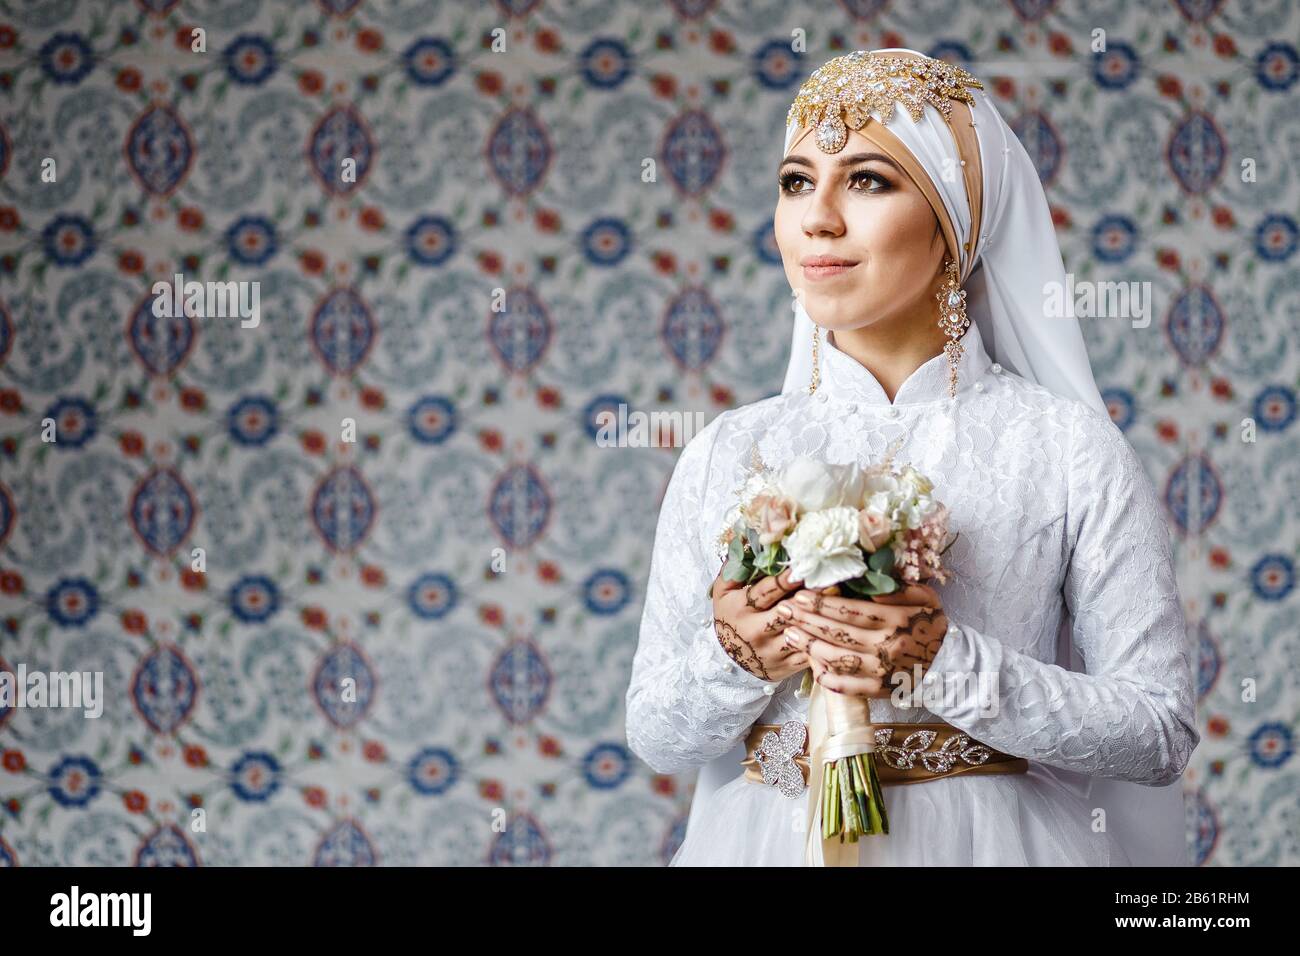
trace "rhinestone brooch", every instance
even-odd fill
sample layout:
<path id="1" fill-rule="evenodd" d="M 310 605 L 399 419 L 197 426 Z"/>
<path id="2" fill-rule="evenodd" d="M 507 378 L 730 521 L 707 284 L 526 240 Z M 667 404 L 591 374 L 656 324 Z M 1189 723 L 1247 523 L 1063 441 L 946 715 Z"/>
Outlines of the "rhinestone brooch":
<path id="1" fill-rule="evenodd" d="M 807 739 L 807 729 L 803 721 L 791 720 L 781 726 L 779 733 L 770 731 L 765 734 L 753 756 L 760 766 L 764 783 L 776 787 L 786 797 L 797 797 L 805 791 L 806 785 L 802 771 L 795 761 L 795 757 L 803 754 Z"/>

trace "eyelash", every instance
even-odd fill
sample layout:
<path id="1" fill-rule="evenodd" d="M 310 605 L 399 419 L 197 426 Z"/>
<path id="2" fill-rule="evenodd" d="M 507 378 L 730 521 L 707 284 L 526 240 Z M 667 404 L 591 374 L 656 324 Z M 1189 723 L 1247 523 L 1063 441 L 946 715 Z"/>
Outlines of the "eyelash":
<path id="1" fill-rule="evenodd" d="M 803 193 L 793 191 L 791 187 L 795 181 L 802 180 L 811 184 L 811 180 L 804 174 L 795 170 L 789 170 L 779 175 L 779 184 L 782 192 L 787 195 L 795 196 Z M 886 191 L 890 186 L 889 182 L 878 174 L 867 170 L 860 170 L 853 173 L 850 177 L 850 184 L 859 180 L 866 180 L 873 181 L 879 184 L 879 188 L 867 190 L 863 192 L 876 193 Z"/>

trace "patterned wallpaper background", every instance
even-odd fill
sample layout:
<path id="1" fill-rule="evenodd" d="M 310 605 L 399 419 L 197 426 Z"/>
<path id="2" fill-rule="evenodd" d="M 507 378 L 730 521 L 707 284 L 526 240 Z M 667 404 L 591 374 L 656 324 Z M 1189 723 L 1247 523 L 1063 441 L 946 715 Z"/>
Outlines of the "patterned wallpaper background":
<path id="1" fill-rule="evenodd" d="M 840 1 L 322 0 L 0 0 L 0 669 L 103 672 L 102 717 L 71 709 L 0 707 L 0 864 L 652 864 L 669 859 L 683 832 L 690 779 L 655 776 L 626 750 L 621 716 L 659 502 L 677 450 L 597 446 L 596 413 L 619 406 L 714 414 L 778 391 L 788 347 L 789 293 L 770 233 L 784 112 L 803 76 L 847 49 L 905 45 L 959 62 L 980 74 L 1035 159 L 1052 201 L 1068 268 L 1080 278 L 1150 282 L 1156 300 L 1148 329 L 1118 319 L 1084 321 L 1099 385 L 1164 496 L 1198 652 L 1202 741 L 1186 779 L 1192 859 L 1203 864 L 1300 864 L 1300 680 L 1295 568 L 1300 548 L 1300 278 L 1297 225 L 1300 202 L 1300 10 L 1291 2 Z M 261 319 L 153 315 L 152 285 L 179 273 L 189 280 L 259 282 Z"/>

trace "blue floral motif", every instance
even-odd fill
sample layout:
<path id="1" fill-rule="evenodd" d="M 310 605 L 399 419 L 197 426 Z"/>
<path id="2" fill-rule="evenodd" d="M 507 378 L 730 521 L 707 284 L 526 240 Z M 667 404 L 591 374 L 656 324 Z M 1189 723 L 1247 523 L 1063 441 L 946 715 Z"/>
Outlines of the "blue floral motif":
<path id="1" fill-rule="evenodd" d="M 1093 79 L 1100 88 L 1116 91 L 1128 89 L 1138 77 L 1142 66 L 1134 48 L 1125 42 L 1112 40 L 1107 43 L 1105 51 L 1093 54 Z"/>
<path id="2" fill-rule="evenodd" d="M 458 598 L 457 587 L 454 580 L 445 574 L 431 572 L 422 575 L 410 584 L 407 591 L 408 604 L 414 614 L 426 620 L 436 620 L 446 616 L 455 608 Z"/>
<path id="3" fill-rule="evenodd" d="M 1256 57 L 1255 66 L 1256 78 L 1261 87 L 1271 92 L 1285 92 L 1293 86 L 1300 75 L 1300 59 L 1295 46 L 1282 42 L 1272 42 L 1262 48 Z"/>
<path id="4" fill-rule="evenodd" d="M 81 265 L 95 253 L 97 246 L 97 239 L 91 223 L 81 216 L 59 214 L 46 225 L 42 233 L 42 243 L 46 255 L 56 266 L 69 267 Z"/>
<path id="5" fill-rule="evenodd" d="M 456 430 L 457 426 L 456 406 L 448 397 L 438 395 L 420 397 L 408 410 L 407 421 L 409 431 L 413 439 L 423 444 L 436 445 L 446 442 Z"/>
<path id="6" fill-rule="evenodd" d="M 94 68 L 96 56 L 92 48 L 80 34 L 61 32 L 52 35 L 40 48 L 38 56 L 42 68 L 55 84 L 74 85 L 82 81 Z"/>
<path id="7" fill-rule="evenodd" d="M 1262 601 L 1280 601 L 1293 591 L 1295 581 L 1295 571 L 1294 564 L 1290 558 L 1282 554 L 1266 554 L 1253 565 L 1250 572 L 1250 581 L 1254 592 Z"/>
<path id="8" fill-rule="evenodd" d="M 245 802 L 264 803 L 279 790 L 281 769 L 279 763 L 274 756 L 263 751 L 253 751 L 243 754 L 230 770 L 230 786 L 236 797 Z"/>
<path id="9" fill-rule="evenodd" d="M 1282 722 L 1270 722 L 1261 725 L 1253 732 L 1248 741 L 1248 749 L 1253 763 L 1259 767 L 1274 769 L 1280 767 L 1287 762 L 1294 752 L 1294 737 L 1291 728 Z"/>
<path id="10" fill-rule="evenodd" d="M 420 751 L 412 757 L 408 764 L 407 773 L 408 782 L 417 793 L 427 796 L 439 795 L 449 790 L 458 780 L 460 773 L 459 763 L 453 753 L 443 748 L 429 747 Z"/>
<path id="11" fill-rule="evenodd" d="M 579 56 L 579 68 L 585 80 L 594 87 L 605 89 L 613 89 L 622 84 L 631 73 L 632 68 L 631 57 L 625 45 L 620 40 L 609 38 L 598 38 L 590 43 Z"/>
<path id="12" fill-rule="evenodd" d="M 228 595 L 228 603 L 232 612 L 238 620 L 244 623 L 260 623 L 269 619 L 279 610 L 279 591 L 275 581 L 264 575 L 245 575 L 233 584 Z"/>
<path id="13" fill-rule="evenodd" d="M 228 74 L 233 81 L 243 85 L 254 86 L 261 85 L 275 73 L 278 67 L 277 55 L 273 44 L 263 36 L 244 34 L 235 38 L 226 48 L 223 55 Z"/>
<path id="14" fill-rule="evenodd" d="M 244 397 L 232 405 L 227 415 L 227 424 L 232 439 L 241 445 L 255 447 L 266 445 L 274 438 L 278 430 L 278 413 L 276 405 L 272 399 L 266 396 L 259 395 Z"/>
<path id="15" fill-rule="evenodd" d="M 1275 385 L 1266 387 L 1259 392 L 1253 404 L 1253 415 L 1259 429 L 1268 432 L 1282 432 L 1296 420 L 1297 404 L 1295 391 L 1284 386 Z"/>
<path id="16" fill-rule="evenodd" d="M 425 37 L 415 41 L 409 45 L 402 56 L 409 78 L 419 85 L 432 87 L 440 85 L 453 75 L 457 66 L 455 51 L 451 44 L 439 37 Z"/>
<path id="17" fill-rule="evenodd" d="M 614 743 L 600 743 L 590 749 L 583 759 L 583 774 L 589 785 L 596 789 L 611 790 L 617 788 L 628 779 L 632 770 L 632 760 L 629 751 L 624 747 Z"/>
<path id="18" fill-rule="evenodd" d="M 583 584 L 584 601 L 589 611 L 596 615 L 608 616 L 616 614 L 626 606 L 631 598 L 631 586 L 626 574 L 619 570 L 606 568 L 598 570 L 589 576 Z"/>
<path id="19" fill-rule="evenodd" d="M 1100 261 L 1108 263 L 1120 263 L 1130 258 L 1136 247 L 1138 236 L 1137 227 L 1130 218 L 1120 215 L 1107 215 L 1098 220 L 1092 231 L 1092 241 L 1094 253 Z"/>
<path id="20" fill-rule="evenodd" d="M 258 216 L 245 216 L 240 218 L 229 227 L 225 234 L 227 250 L 232 259 L 243 265 L 256 266 L 264 264 L 277 252 L 278 242 L 275 227 L 268 219 Z"/>
<path id="21" fill-rule="evenodd" d="M 99 612 L 99 592 L 90 581 L 81 577 L 60 579 L 47 593 L 45 601 L 46 610 L 52 620 L 61 627 L 83 627 Z"/>
<path id="22" fill-rule="evenodd" d="M 98 430 L 98 419 L 95 407 L 89 402 L 79 397 L 64 397 L 58 399 L 48 408 L 43 417 L 54 421 L 54 448 L 76 449 L 86 445 L 94 438 Z"/>
<path id="23" fill-rule="evenodd" d="M 591 264 L 606 267 L 616 265 L 626 257 L 631 248 L 631 233 L 626 224 L 617 219 L 607 217 L 594 220 L 583 232 L 581 242 L 584 253 Z"/>
<path id="24" fill-rule="evenodd" d="M 86 806 L 100 794 L 101 771 L 95 762 L 85 756 L 66 756 L 49 771 L 49 794 L 59 805 L 68 808 L 81 808 Z"/>
<path id="25" fill-rule="evenodd" d="M 451 222 L 444 218 L 432 215 L 419 217 L 407 229 L 405 235 L 406 250 L 413 261 L 422 266 L 438 266 L 445 262 L 454 254 L 456 247 L 456 232 Z"/>
<path id="26" fill-rule="evenodd" d="M 1294 219 L 1284 214 L 1269 214 L 1260 222 L 1255 231 L 1255 250 L 1260 259 L 1271 262 L 1282 262 L 1287 260 L 1295 253 L 1300 237 L 1300 232 Z"/>

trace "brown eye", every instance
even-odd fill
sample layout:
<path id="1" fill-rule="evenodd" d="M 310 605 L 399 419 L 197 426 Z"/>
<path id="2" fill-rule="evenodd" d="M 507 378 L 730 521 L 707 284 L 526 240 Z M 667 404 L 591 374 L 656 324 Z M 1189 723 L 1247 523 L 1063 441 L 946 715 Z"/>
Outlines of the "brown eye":
<path id="1" fill-rule="evenodd" d="M 781 175 L 779 180 L 782 191 L 789 195 L 796 195 L 807 192 L 812 185 L 810 180 L 801 173 L 790 171 Z"/>
<path id="2" fill-rule="evenodd" d="M 850 180 L 851 187 L 869 193 L 881 192 L 889 188 L 889 184 L 887 180 L 875 173 L 864 170 L 853 174 Z"/>

